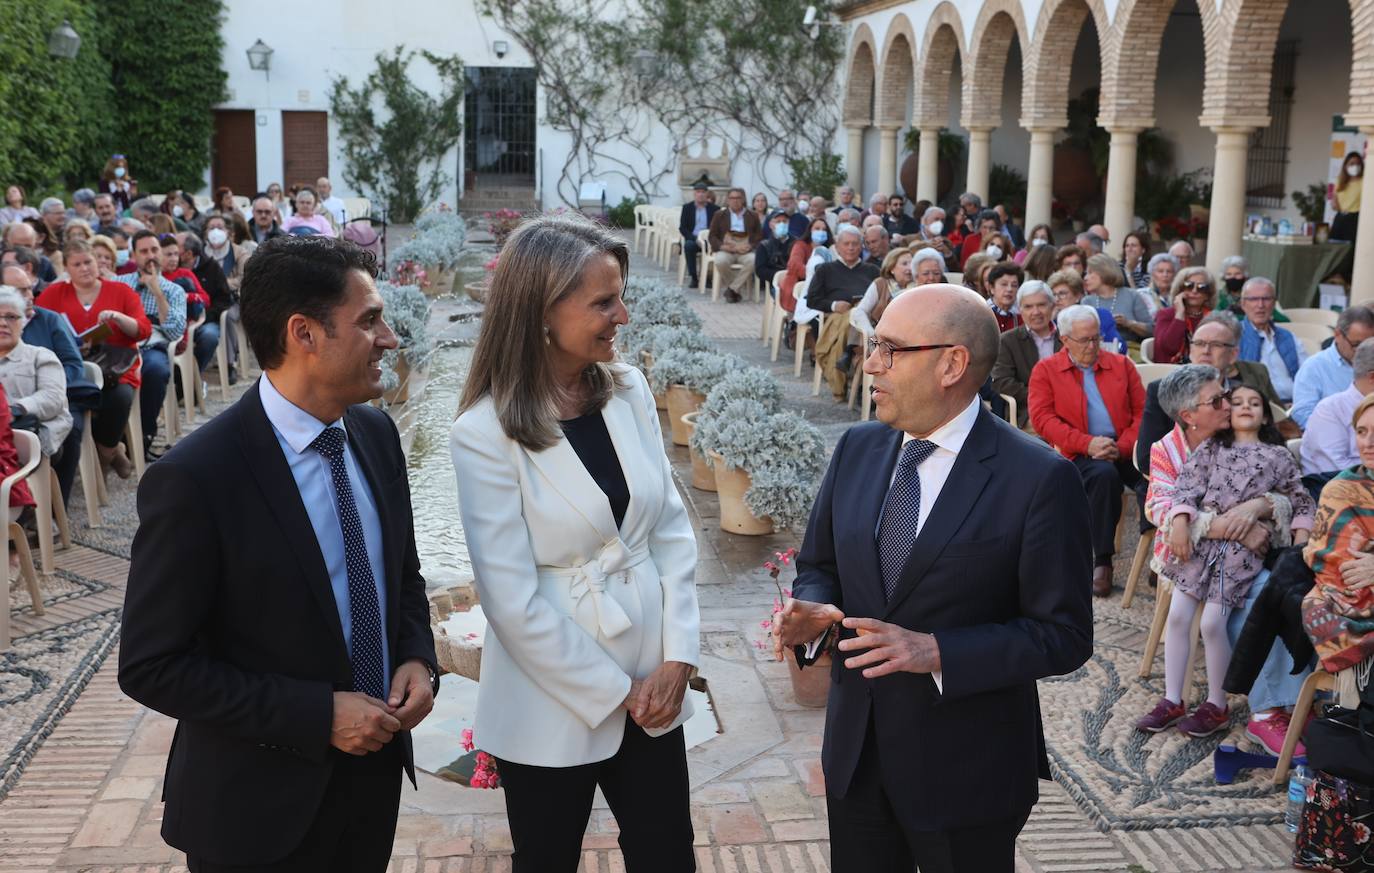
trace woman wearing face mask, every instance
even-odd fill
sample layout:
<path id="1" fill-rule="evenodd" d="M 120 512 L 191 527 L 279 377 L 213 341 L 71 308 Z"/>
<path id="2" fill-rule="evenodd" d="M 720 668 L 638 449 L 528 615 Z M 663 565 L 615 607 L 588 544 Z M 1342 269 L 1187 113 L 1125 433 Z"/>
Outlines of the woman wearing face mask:
<path id="1" fill-rule="evenodd" d="M 182 197 L 181 189 L 173 189 L 167 193 L 159 207 L 159 211 L 172 221 L 174 232 L 184 232 L 190 228 L 184 218 L 186 211 Z"/>
<path id="2" fill-rule="evenodd" d="M 829 228 L 825 219 L 821 217 L 812 220 L 806 235 L 794 241 L 790 249 L 786 270 L 779 292 L 779 302 L 788 313 L 796 312 L 795 286 L 799 282 L 807 279 L 807 265 L 816 249 L 827 246 L 829 242 Z M 792 338 L 796 323 L 789 320 L 786 338 L 788 348 L 792 348 Z"/>
<path id="3" fill-rule="evenodd" d="M 1015 248 L 1004 234 L 999 231 L 988 236 L 983 242 L 979 252 L 988 256 L 994 262 L 999 263 L 1010 260 Z"/>
<path id="4" fill-rule="evenodd" d="M 1138 344 L 1143 338 L 1153 335 L 1153 319 L 1144 298 L 1133 289 L 1125 286 L 1126 277 L 1114 259 L 1104 254 L 1094 254 L 1088 260 L 1083 278 L 1084 289 L 1086 293 L 1082 304 L 1109 310 L 1121 336 L 1130 344 Z"/>
<path id="5" fill-rule="evenodd" d="M 131 203 L 134 188 L 136 184 L 129 173 L 128 162 L 123 154 L 114 154 L 106 163 L 101 174 L 101 183 L 99 188 L 102 192 L 110 194 L 119 210 L 127 210 Z"/>
<path id="6" fill-rule="evenodd" d="M 1338 241 L 1355 242 L 1361 204 L 1362 186 L 1363 156 L 1358 152 L 1351 152 L 1346 157 L 1330 198 L 1336 213 L 1331 226 L 1329 239 Z"/>
<path id="7" fill-rule="evenodd" d="M 1028 235 L 1026 248 L 1017 252 L 1013 258 L 1018 265 L 1024 265 L 1031 255 L 1046 249 L 1053 251 L 1053 236 L 1051 226 L 1042 223 L 1033 227 Z"/>
<path id="8" fill-rule="evenodd" d="M 1120 265 L 1130 288 L 1145 288 L 1148 283 L 1147 265 L 1150 242 L 1147 236 L 1141 231 L 1130 231 L 1123 239 L 1123 255 Z"/>
<path id="9" fill-rule="evenodd" d="M 1222 263 L 1222 283 L 1218 290 L 1217 309 L 1231 309 L 1234 313 L 1243 318 L 1239 308 L 1240 293 L 1245 283 L 1250 277 L 1248 263 L 1244 257 L 1237 255 L 1233 255 L 1224 259 Z"/>

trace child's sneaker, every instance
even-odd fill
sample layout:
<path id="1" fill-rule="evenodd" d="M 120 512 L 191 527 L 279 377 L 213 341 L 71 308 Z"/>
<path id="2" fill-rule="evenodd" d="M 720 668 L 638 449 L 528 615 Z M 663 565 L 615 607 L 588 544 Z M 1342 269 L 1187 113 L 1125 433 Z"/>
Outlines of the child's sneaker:
<path id="1" fill-rule="evenodd" d="M 1155 733 L 1161 732 L 1179 721 L 1185 717 L 1186 711 L 1181 702 L 1177 703 L 1162 697 L 1155 707 L 1151 712 L 1136 723 L 1136 729 L 1144 732 Z"/>
<path id="2" fill-rule="evenodd" d="M 1187 735 L 1200 738 L 1205 737 L 1226 729 L 1229 724 L 1229 709 L 1223 710 L 1208 702 L 1204 702 L 1189 716 L 1178 724 L 1179 730 Z"/>
<path id="3" fill-rule="evenodd" d="M 1265 719 L 1252 718 L 1247 724 L 1246 736 L 1263 747 L 1267 751 L 1276 757 L 1281 754 L 1283 744 L 1291 723 L 1291 717 L 1286 711 L 1279 709 Z M 1294 752 L 1295 757 L 1306 756 L 1305 744 L 1299 739 Z"/>

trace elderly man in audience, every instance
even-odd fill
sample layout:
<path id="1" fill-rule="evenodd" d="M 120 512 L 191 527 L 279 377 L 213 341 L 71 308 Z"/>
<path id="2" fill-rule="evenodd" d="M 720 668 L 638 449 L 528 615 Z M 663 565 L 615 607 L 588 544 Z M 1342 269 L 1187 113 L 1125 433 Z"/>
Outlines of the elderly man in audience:
<path id="1" fill-rule="evenodd" d="M 133 202 L 128 209 L 130 216 L 146 226 L 150 226 L 154 216 L 160 212 L 157 204 L 150 197 L 143 197 Z"/>
<path id="2" fill-rule="evenodd" d="M 1075 236 L 1075 244 L 1080 248 L 1090 257 L 1096 254 L 1100 254 L 1104 251 L 1105 245 L 1105 239 L 1090 231 L 1086 231 Z"/>
<path id="3" fill-rule="evenodd" d="M 888 195 L 880 193 L 873 193 L 869 199 L 869 206 L 865 217 L 878 216 L 880 221 L 886 217 L 888 206 Z"/>
<path id="4" fill-rule="evenodd" d="M 1193 247 L 1185 240 L 1178 240 L 1168 248 L 1168 254 L 1172 255 L 1176 261 L 1178 271 L 1192 266 L 1192 260 L 1195 255 Z"/>
<path id="5" fill-rule="evenodd" d="M 13 249 L 24 248 L 30 249 L 38 259 L 38 263 L 35 278 L 46 284 L 58 280 L 58 271 L 51 260 L 40 249 L 41 241 L 35 228 L 26 222 L 17 222 L 7 226 L 4 241 L 4 247 Z"/>
<path id="6" fill-rule="evenodd" d="M 1171 430 L 1147 448 L 1149 483 L 1143 514 L 1154 525 L 1166 522 L 1173 506 L 1177 479 L 1189 456 L 1207 439 L 1230 426 L 1230 383 L 1211 365 L 1195 363 L 1182 366 L 1151 386 L 1171 424 Z M 1247 694 L 1251 717 L 1246 729 L 1247 736 L 1276 755 L 1280 752 L 1289 724 L 1288 709 L 1296 703 L 1303 681 L 1310 672 L 1310 666 L 1291 674 L 1292 660 L 1284 646 L 1276 640 Z M 1264 522 L 1274 515 L 1274 504 L 1288 504 L 1287 496 L 1271 494 L 1206 520 L 1194 532 L 1194 544 L 1203 539 L 1230 540 L 1259 553 L 1269 549 L 1270 533 Z M 1270 577 L 1266 569 L 1254 580 L 1243 607 L 1233 610 L 1225 626 L 1229 643 L 1234 644 L 1251 610 Z M 1150 567 L 1160 573 L 1170 557 L 1166 536 L 1156 536 Z M 1216 313 L 1211 318 L 1225 318 L 1226 313 Z M 1305 751 L 1299 743 L 1298 755 Z"/>
<path id="7" fill-rule="evenodd" d="M 774 212 L 769 216 L 764 238 L 755 252 L 754 270 L 761 287 L 768 289 L 769 293 L 776 295 L 777 291 L 772 284 L 775 274 L 786 269 L 794 242 L 789 233 L 789 216 L 780 210 Z"/>
<path id="8" fill-rule="evenodd" d="M 1352 359 L 1352 384 L 1342 391 L 1324 398 L 1316 404 L 1303 433 L 1300 457 L 1304 483 L 1315 497 L 1319 496 L 1321 487 L 1338 473 L 1360 463 L 1355 431 L 1350 424 L 1356 408 L 1367 394 L 1374 393 L 1374 339 L 1366 339 L 1357 347 Z"/>
<path id="9" fill-rule="evenodd" d="M 960 267 L 965 267 L 972 256 L 983 250 L 987 240 L 999 231 L 1000 220 L 995 212 L 991 210 L 983 210 L 978 216 L 975 233 L 965 234 L 960 251 Z M 1002 256 L 1009 256 L 1011 252 L 1002 252 Z M 1001 257 L 994 257 L 994 260 L 1001 260 Z"/>
<path id="10" fill-rule="evenodd" d="M 1258 361 L 1266 367 L 1280 400 L 1286 404 L 1292 401 L 1294 380 L 1302 364 L 1308 357 L 1302 343 L 1289 331 L 1274 324 L 1276 292 L 1273 282 L 1265 277 L 1253 277 L 1244 282 L 1239 292 L 1240 306 L 1244 314 L 1240 347 L 1240 359 L 1247 361 Z"/>
<path id="11" fill-rule="evenodd" d="M 349 219 L 343 200 L 333 195 L 331 179 L 321 176 L 316 181 L 315 189 L 319 198 L 319 210 L 327 215 L 338 228 L 342 229 Z"/>
<path id="12" fill-rule="evenodd" d="M 52 283 L 42 278 L 44 264 L 47 260 L 34 249 L 26 246 L 14 246 L 4 249 L 0 254 L 0 264 L 7 265 L 14 265 L 25 271 L 30 277 L 36 295 Z M 47 268 L 51 270 L 51 263 Z"/>
<path id="13" fill-rule="evenodd" d="M 250 226 L 254 242 L 259 244 L 284 233 L 278 222 L 278 209 L 271 199 L 264 195 L 255 199 L 252 204 L 252 222 Z"/>
<path id="14" fill-rule="evenodd" d="M 883 226 L 894 239 L 894 244 L 909 242 L 906 238 L 920 233 L 921 226 L 919 222 L 905 211 L 905 201 L 902 195 L 894 194 L 889 197 L 886 211 L 883 215 Z"/>
<path id="15" fill-rule="evenodd" d="M 1144 407 L 1145 392 L 1135 366 L 1125 356 L 1103 350 L 1098 310 L 1081 304 L 1068 307 L 1059 314 L 1057 324 L 1064 349 L 1034 365 L 1027 391 L 1031 422 L 1038 434 L 1078 466 L 1092 511 L 1094 555 L 1093 595 L 1107 597 L 1112 589 L 1112 561 L 1115 533 L 1122 511 L 1122 487 L 1134 489 L 1143 482 L 1131 460 Z"/>
<path id="16" fill-rule="evenodd" d="M 1016 304 L 1023 324 L 1001 334 L 998 358 L 991 375 L 993 393 L 1011 396 L 1017 403 L 1017 426 L 1024 429 L 1029 422 L 1028 389 L 1031 374 L 1036 364 L 1060 351 L 1062 344 L 1051 315 L 1054 305 L 1053 296 L 1047 283 L 1032 280 L 1022 284 L 1016 291 Z"/>
<path id="17" fill-rule="evenodd" d="M 726 196 L 727 207 L 717 212 L 710 221 L 708 236 L 713 252 L 715 282 L 727 281 L 725 295 L 728 302 L 735 303 L 742 299 L 741 293 L 749 284 L 754 269 L 755 250 L 762 239 L 763 230 L 758 216 L 747 207 L 745 190 L 741 188 L 731 188 Z"/>
<path id="18" fill-rule="evenodd" d="M 890 239 L 888 233 L 883 227 L 880 220 L 875 224 L 866 224 L 872 219 L 877 218 L 871 214 L 865 221 L 865 225 L 862 229 L 866 261 L 876 266 L 881 267 L 891 247 Z"/>
<path id="19" fill-rule="evenodd" d="M 845 185 L 840 187 L 837 193 L 837 201 L 831 211 L 837 214 L 846 209 L 852 209 L 857 213 L 862 212 L 862 205 L 857 201 L 854 189 L 850 185 Z"/>
<path id="20" fill-rule="evenodd" d="M 842 402 L 846 399 L 846 373 L 837 367 L 841 356 L 845 354 L 849 328 L 848 312 L 862 300 L 870 284 L 879 277 L 879 267 L 862 260 L 862 240 L 858 228 L 842 224 L 837 231 L 834 260 L 817 267 L 808 287 L 806 298 L 807 308 L 829 315 L 817 338 L 814 353 L 836 400 Z"/>
<path id="21" fill-rule="evenodd" d="M 698 240 L 699 233 L 708 230 L 712 219 L 720 207 L 708 201 L 707 196 L 710 187 L 704 182 L 700 181 L 693 185 L 693 201 L 684 204 L 680 210 L 679 229 L 682 256 L 685 260 L 690 287 L 699 287 L 698 266 L 700 247 Z"/>
<path id="22" fill-rule="evenodd" d="M 953 226 L 948 228 L 952 241 L 956 245 L 962 243 L 964 237 L 979 234 L 981 215 L 984 209 L 982 198 L 973 192 L 966 192 L 960 195 L 958 213 L 950 219 Z"/>
<path id="23" fill-rule="evenodd" d="M 22 333 L 28 319 L 29 304 L 17 290 L 8 286 L 0 286 L 0 380 L 8 399 L 14 427 L 31 430 L 38 435 L 43 454 L 51 458 L 59 452 L 72 429 L 73 417 L 68 407 L 67 382 L 62 363 L 51 350 L 23 342 Z"/>
<path id="24" fill-rule="evenodd" d="M 1342 392 L 1353 383 L 1352 361 L 1355 348 L 1374 334 L 1374 310 L 1365 305 L 1355 305 L 1343 310 L 1338 317 L 1333 343 L 1303 363 L 1294 381 L 1292 417 L 1301 427 L 1306 427 L 1307 421 L 1318 402 L 1324 398 Z"/>
<path id="25" fill-rule="evenodd" d="M 838 227 L 839 224 L 850 224 L 862 230 L 863 213 L 859 210 L 853 207 L 840 209 L 831 214 L 834 220 L 834 227 Z"/>
<path id="26" fill-rule="evenodd" d="M 182 286 L 163 275 L 177 264 L 164 264 L 162 242 L 149 230 L 135 235 L 132 241 L 132 257 L 137 272 L 119 276 L 115 280 L 133 289 L 141 300 L 145 314 L 152 326 L 151 334 L 139 344 L 141 359 L 140 419 L 142 424 L 145 457 L 155 458 L 150 449 L 157 430 L 157 422 L 168 388 L 171 372 L 171 356 L 185 333 L 187 321 L 187 296 Z"/>
<path id="27" fill-rule="evenodd" d="M 805 210 L 791 216 L 789 220 L 789 232 L 796 239 L 809 239 L 812 223 L 818 218 L 825 220 L 827 225 L 827 233 L 833 230 L 830 220 L 831 216 L 827 211 L 827 201 L 822 197 L 818 195 L 808 199 Z"/>
<path id="28" fill-rule="evenodd" d="M 1213 367 L 1218 371 L 1224 388 L 1230 389 L 1243 384 L 1255 388 L 1271 405 L 1279 402 L 1265 366 L 1258 363 L 1239 360 L 1240 323 L 1230 312 L 1212 312 L 1201 320 L 1190 341 L 1188 356 L 1192 363 Z M 1139 448 L 1136 458 L 1141 470 L 1148 474 L 1150 469 L 1150 446 L 1171 431 L 1175 425 L 1175 418 L 1164 409 L 1158 397 L 1159 381 L 1146 385 L 1146 405 L 1137 441 Z M 1302 433 L 1295 423 L 1285 421 L 1279 423 L 1280 432 L 1287 438 L 1296 438 Z"/>
<path id="29" fill-rule="evenodd" d="M 53 240 L 60 246 L 63 239 L 63 231 L 68 218 L 66 206 L 61 199 L 54 197 L 44 198 L 40 205 L 40 212 L 41 220 Z"/>

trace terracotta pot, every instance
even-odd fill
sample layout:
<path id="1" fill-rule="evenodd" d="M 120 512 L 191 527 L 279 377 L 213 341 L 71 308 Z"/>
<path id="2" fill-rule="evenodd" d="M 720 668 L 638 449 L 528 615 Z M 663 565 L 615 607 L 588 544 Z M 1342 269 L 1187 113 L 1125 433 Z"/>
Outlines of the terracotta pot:
<path id="1" fill-rule="evenodd" d="M 903 161 L 899 171 L 899 180 L 905 195 L 911 202 L 915 202 L 915 193 L 918 189 L 919 173 L 919 152 L 911 152 Z M 937 202 L 943 202 L 953 188 L 954 174 L 954 165 L 947 159 L 942 158 L 938 161 L 937 186 Z"/>
<path id="2" fill-rule="evenodd" d="M 1066 143 L 1055 146 L 1053 162 L 1053 197 L 1063 203 L 1072 215 L 1083 206 L 1096 200 L 1101 192 L 1101 181 L 1097 174 L 1091 152 L 1087 149 Z"/>
<path id="3" fill-rule="evenodd" d="M 723 457 L 712 451 L 710 457 L 715 477 L 720 509 L 720 526 L 723 531 L 750 536 L 759 536 L 773 533 L 774 527 L 770 517 L 760 519 L 751 513 L 744 501 L 744 496 L 752 484 L 749 474 L 741 469 L 727 469 Z"/>
<path id="4" fill-rule="evenodd" d="M 426 296 L 439 296 L 451 292 L 455 280 L 456 272 L 452 270 L 444 270 L 436 266 L 426 266 L 426 273 L 430 283 L 423 289 Z"/>
<path id="5" fill-rule="evenodd" d="M 485 303 L 485 298 L 490 286 L 485 282 L 470 282 L 465 284 L 464 288 L 470 298 L 479 303 Z"/>
<path id="6" fill-rule="evenodd" d="M 695 421 L 700 411 L 688 413 L 682 417 L 682 423 L 687 432 L 690 457 L 692 466 L 691 485 L 699 490 L 715 492 L 716 488 L 714 471 L 698 453 L 691 446 L 690 442 L 695 426 Z"/>
<path id="7" fill-rule="evenodd" d="M 813 663 L 802 670 L 797 664 L 794 650 L 790 647 L 785 650 L 785 657 L 788 664 L 795 702 L 801 706 L 811 708 L 826 708 L 831 682 L 831 657 L 829 653 L 824 653 Z"/>
<path id="8" fill-rule="evenodd" d="M 642 368 L 647 378 L 652 370 L 654 359 L 653 355 L 647 352 L 641 352 Z M 667 410 L 666 394 L 662 392 L 653 393 L 657 410 Z"/>
<path id="9" fill-rule="evenodd" d="M 683 416 L 697 410 L 705 401 L 705 396 L 691 391 L 684 386 L 675 384 L 669 386 L 666 392 L 666 402 L 673 443 L 679 446 L 686 446 L 688 442 L 688 432 L 682 421 Z"/>

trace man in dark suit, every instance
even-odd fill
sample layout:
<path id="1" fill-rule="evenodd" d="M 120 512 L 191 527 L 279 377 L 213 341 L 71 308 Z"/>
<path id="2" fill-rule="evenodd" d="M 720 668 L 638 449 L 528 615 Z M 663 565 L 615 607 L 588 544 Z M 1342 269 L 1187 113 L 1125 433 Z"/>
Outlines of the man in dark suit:
<path id="1" fill-rule="evenodd" d="M 679 226 L 682 254 L 685 259 L 691 287 L 695 288 L 699 285 L 698 274 L 698 261 L 701 249 L 696 237 L 700 232 L 708 230 L 712 219 L 720 207 L 716 204 L 708 200 L 709 186 L 704 182 L 696 182 L 693 187 L 693 201 L 682 205 Z"/>
<path id="2" fill-rule="evenodd" d="M 247 266 L 241 288 L 242 323 L 265 374 L 237 403 L 179 443 L 148 471 L 137 494 L 140 526 L 134 540 L 123 621 L 119 681 L 128 696 L 179 720 L 165 776 L 162 837 L 187 853 L 190 870 L 383 871 L 392 850 L 403 768 L 415 784 L 409 730 L 429 713 L 437 687 L 435 653 L 413 532 L 405 460 L 395 426 L 384 412 L 362 404 L 381 395 L 380 357 L 398 341 L 383 319 L 373 255 L 341 239 L 285 236 L 264 242 Z M 186 519 L 199 519 L 196 536 L 187 533 Z"/>
<path id="3" fill-rule="evenodd" d="M 1001 334 L 999 353 L 991 375 L 993 393 L 1009 395 L 1017 401 L 1017 426 L 1024 429 L 1029 420 L 1028 399 L 1028 387 L 1032 370 L 1039 361 L 1059 351 L 1063 347 L 1051 316 L 1054 304 L 1052 293 L 1045 283 L 1033 280 L 1020 286 L 1017 293 L 1017 305 L 1023 324 Z"/>
<path id="4" fill-rule="evenodd" d="M 799 559 L 794 594 L 776 624 L 775 649 L 823 639 L 840 622 L 822 753 L 835 873 L 911 873 L 1011 873 L 1015 840 L 1038 796 L 1037 778 L 1049 778 L 1035 681 L 1079 668 L 1092 653 L 1091 549 L 1087 500 L 1074 465 L 985 411 L 976 395 L 991 369 L 999 346 L 996 322 L 984 301 L 971 291 L 946 284 L 908 290 L 889 305 L 877 327 L 864 370 L 873 376 L 876 422 L 853 427 L 840 439 L 814 507 Z"/>

